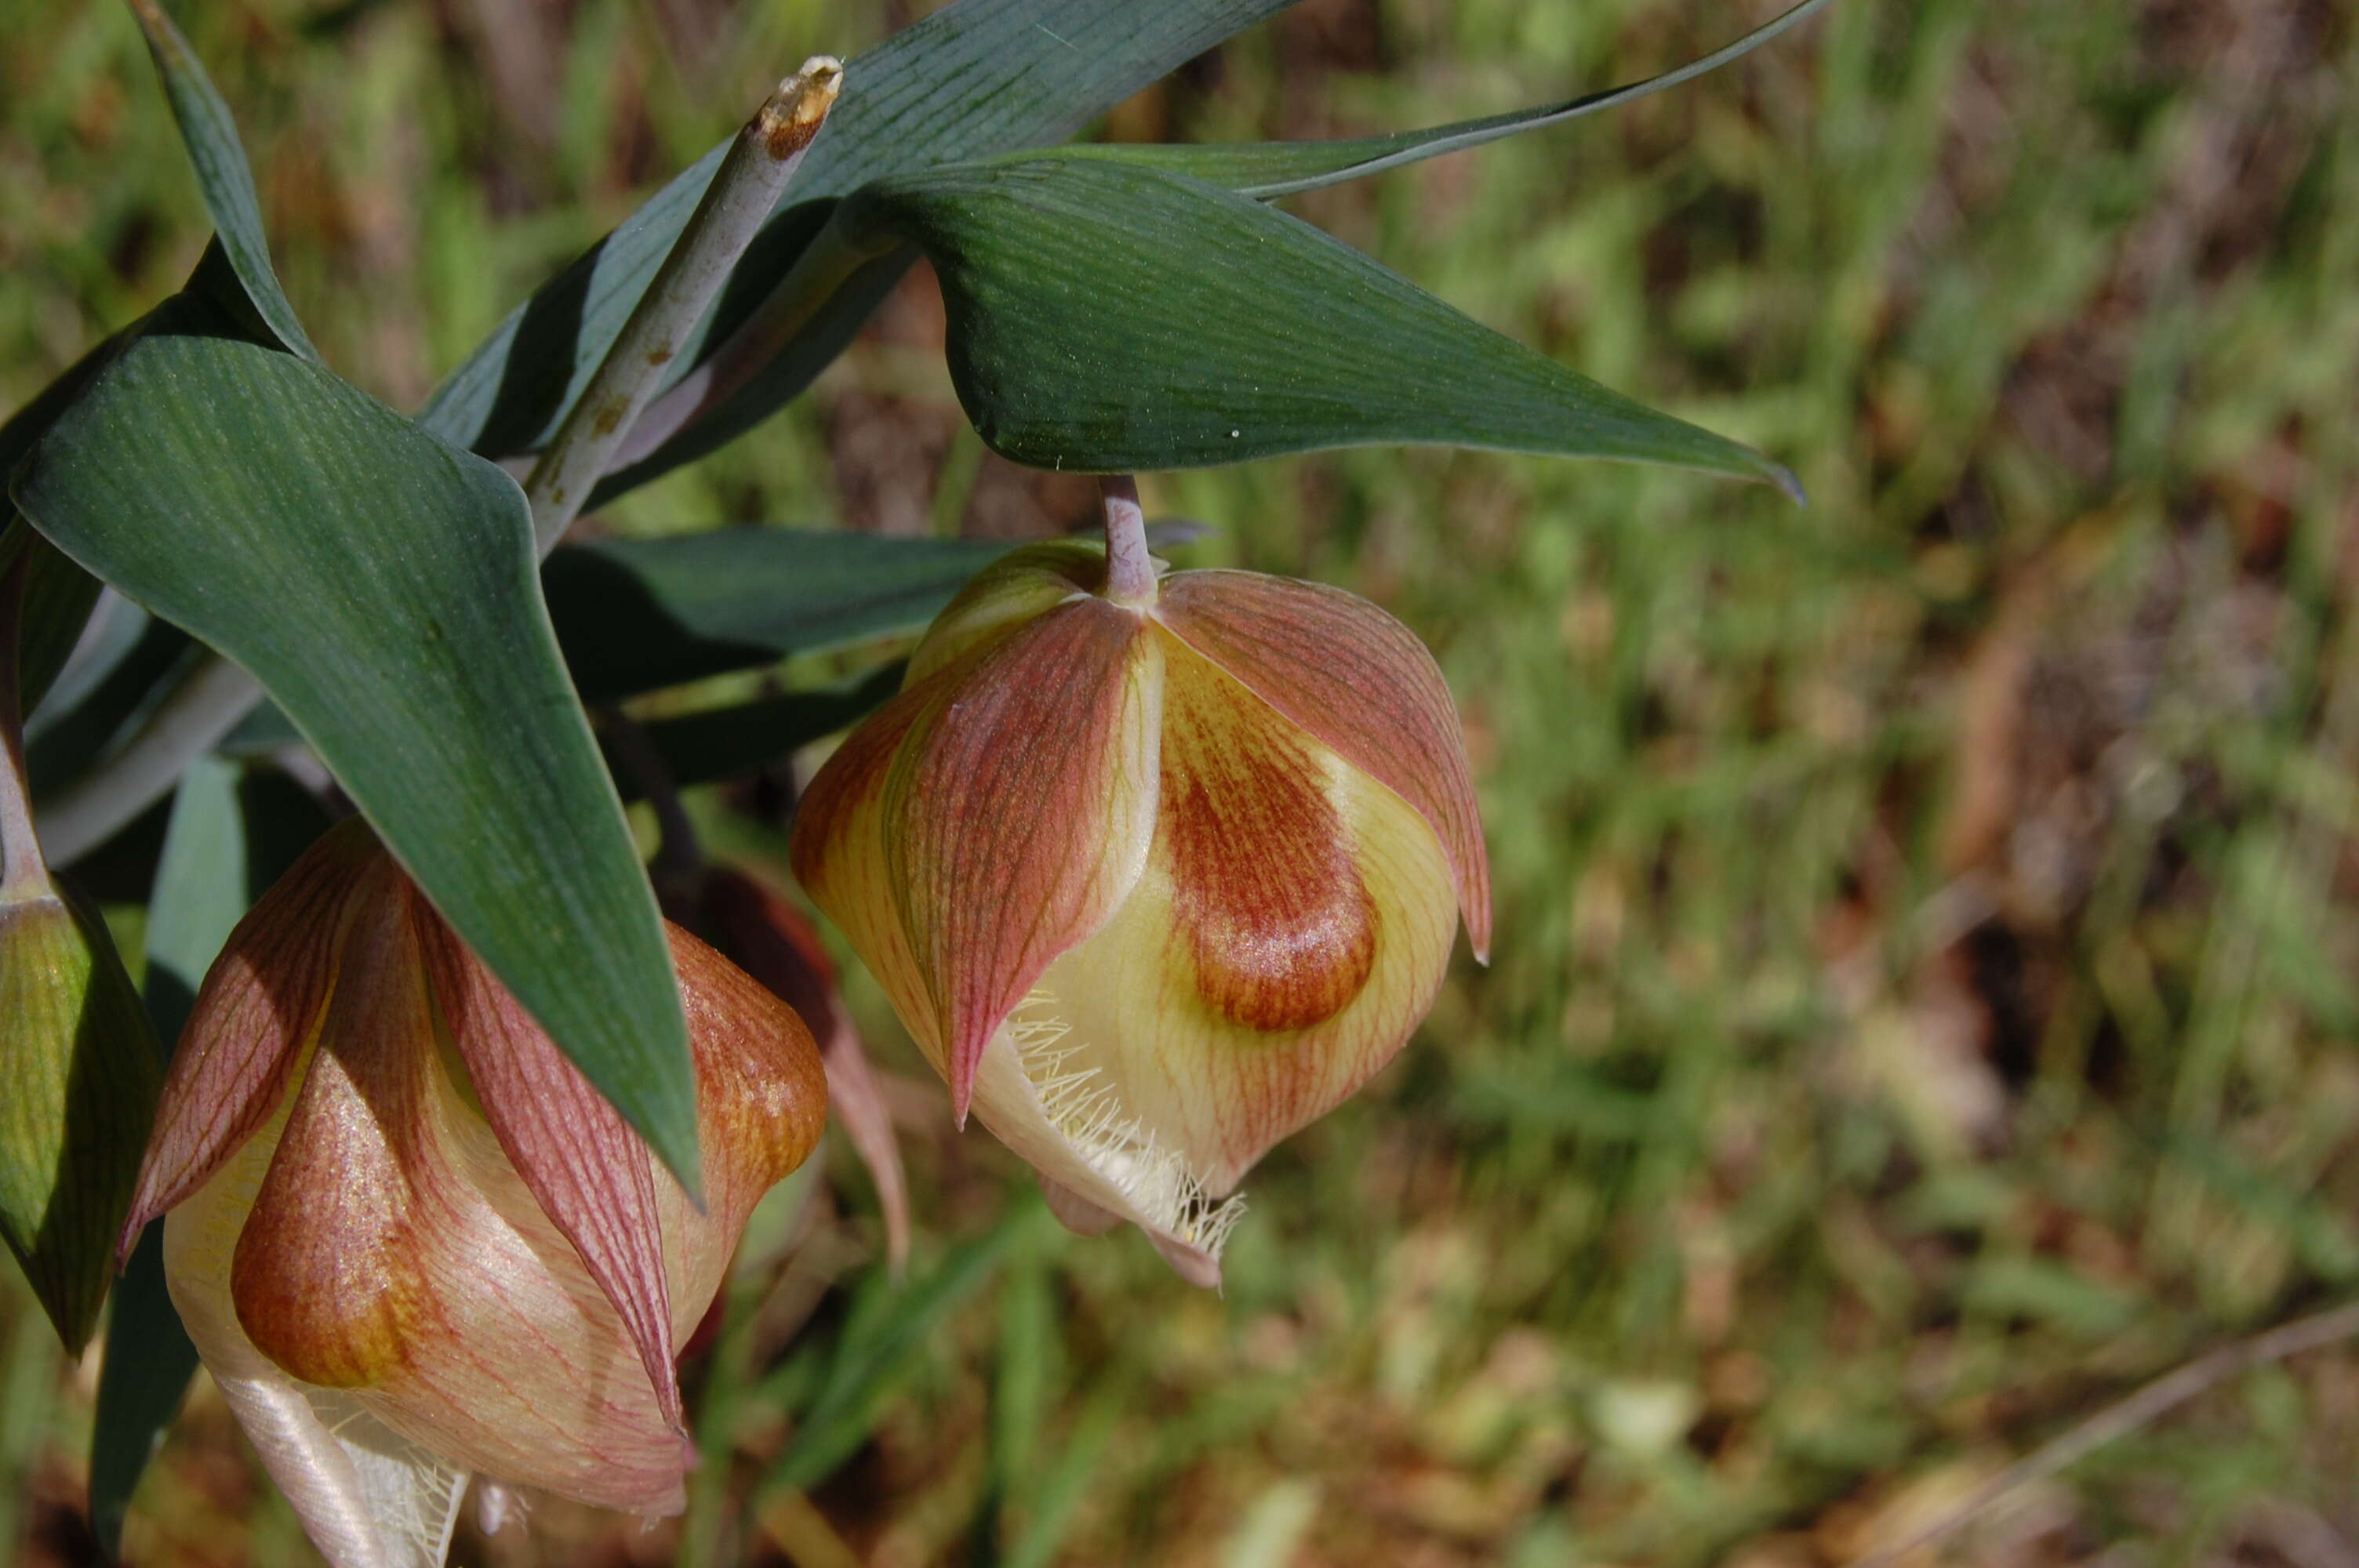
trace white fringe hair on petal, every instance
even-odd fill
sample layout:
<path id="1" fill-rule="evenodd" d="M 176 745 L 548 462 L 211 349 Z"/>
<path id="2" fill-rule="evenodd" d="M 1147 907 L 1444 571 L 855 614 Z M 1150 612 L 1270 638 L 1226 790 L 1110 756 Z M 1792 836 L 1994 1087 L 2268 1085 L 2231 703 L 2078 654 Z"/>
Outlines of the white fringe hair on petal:
<path id="1" fill-rule="evenodd" d="M 1088 1052 L 1088 1042 L 1068 1042 L 1072 1033 L 1052 993 L 1037 988 L 1013 1011 L 1002 1027 L 1047 1119 L 1082 1161 L 1117 1190 L 1135 1211 L 1157 1227 L 1216 1259 L 1246 1206 L 1242 1193 L 1221 1200 L 1211 1196 L 1179 1151 L 1162 1147 L 1139 1117 L 1125 1114 L 1117 1088 L 1100 1065 L 1071 1065 Z"/>

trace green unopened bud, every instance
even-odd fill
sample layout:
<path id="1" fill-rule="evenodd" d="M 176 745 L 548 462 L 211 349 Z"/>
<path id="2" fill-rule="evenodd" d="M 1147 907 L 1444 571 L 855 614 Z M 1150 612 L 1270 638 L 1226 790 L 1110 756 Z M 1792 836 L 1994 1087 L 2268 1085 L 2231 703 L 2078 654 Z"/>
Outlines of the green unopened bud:
<path id="1" fill-rule="evenodd" d="M 162 1076 L 161 1059 L 142 1004 L 103 929 L 55 894 L 45 891 L 0 903 L 0 1230 L 66 1346 L 78 1354 L 92 1333 L 114 1268 L 114 1250 L 154 1114 Z"/>

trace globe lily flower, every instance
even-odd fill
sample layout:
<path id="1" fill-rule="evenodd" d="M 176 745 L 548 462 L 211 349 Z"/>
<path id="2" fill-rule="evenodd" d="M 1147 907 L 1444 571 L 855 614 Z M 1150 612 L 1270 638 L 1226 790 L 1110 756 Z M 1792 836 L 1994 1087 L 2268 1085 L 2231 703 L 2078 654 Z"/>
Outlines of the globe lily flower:
<path id="1" fill-rule="evenodd" d="M 691 1452 L 684 1433 L 673 1352 L 705 1313 L 753 1204 L 814 1147 L 824 1117 L 825 1089 L 813 1042 L 792 1011 L 694 938 L 670 931 L 699 1082 L 701 1213 L 618 1116 L 454 935 L 364 825 L 354 820 L 323 837 L 249 912 L 204 982 L 169 1072 L 121 1246 L 164 1213 L 166 1279 L 192 1341 L 263 1459 L 334 1568 L 430 1568 L 440 1562 L 469 1475 L 650 1516 L 679 1511 Z"/>
<path id="2" fill-rule="evenodd" d="M 1478 957 L 1488 946 L 1487 868 L 1459 721 L 1438 667 L 1409 632 L 1365 600 L 1327 587 L 1232 570 L 1157 574 L 1129 481 L 1107 481 L 1107 546 L 1061 541 L 1018 550 L 973 581 L 937 619 L 913 655 L 903 692 L 846 739 L 805 792 L 790 845 L 795 873 L 874 972 L 953 1098 L 1039 1173 L 1055 1211 L 1078 1230 L 1136 1223 L 1186 1279 L 1214 1285 L 1239 1179 L 1271 1145 L 1337 1105 L 1392 1058 L 1431 1004 L 1462 912 Z"/>

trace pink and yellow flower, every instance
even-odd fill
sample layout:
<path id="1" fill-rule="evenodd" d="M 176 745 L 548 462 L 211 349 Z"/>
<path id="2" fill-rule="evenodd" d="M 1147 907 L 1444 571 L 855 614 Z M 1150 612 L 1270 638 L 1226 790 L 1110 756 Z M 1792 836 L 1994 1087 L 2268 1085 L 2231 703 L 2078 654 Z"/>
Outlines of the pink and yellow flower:
<path id="1" fill-rule="evenodd" d="M 1331 588 L 1234 570 L 1187 571 L 1155 579 L 1140 548 L 1127 577 L 1095 546 L 1058 541 L 1018 551 L 975 579 L 937 620 L 914 655 L 903 691 L 832 754 L 803 796 L 791 846 L 796 874 L 874 972 L 953 1098 L 1038 1172 L 1054 1206 L 1077 1229 L 1137 1223 L 1186 1278 L 1212 1284 L 1241 1176 L 1277 1141 L 1328 1111 L 1388 1062 L 1432 1003 L 1462 911 L 1479 956 L 1488 939 L 1487 868 L 1459 721 L 1438 667 L 1409 632 L 1365 600 Z"/>
<path id="2" fill-rule="evenodd" d="M 164 1213 L 166 1273 L 176 1306 L 216 1383 L 321 1549 L 337 1568 L 439 1563 L 469 1474 L 650 1516 L 678 1511 L 692 1454 L 684 1433 L 674 1353 L 712 1300 L 747 1215 L 762 1193 L 807 1157 L 821 1129 L 826 1097 L 814 1044 L 793 1011 L 691 936 L 670 933 L 699 1079 L 701 1213 L 600 1096 L 457 938 L 363 825 L 350 822 L 324 838 L 253 908 L 205 980 L 169 1075 L 123 1241 Z"/>

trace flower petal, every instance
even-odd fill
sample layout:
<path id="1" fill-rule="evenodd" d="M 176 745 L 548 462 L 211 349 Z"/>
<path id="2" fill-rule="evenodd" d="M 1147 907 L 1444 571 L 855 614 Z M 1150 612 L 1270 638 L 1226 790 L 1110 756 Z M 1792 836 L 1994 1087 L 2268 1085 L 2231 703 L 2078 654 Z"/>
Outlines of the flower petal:
<path id="1" fill-rule="evenodd" d="M 291 1107 L 282 1104 L 272 1125 L 221 1167 L 190 1200 L 174 1208 L 165 1223 L 164 1253 L 168 1285 L 181 1320 L 217 1387 L 316 1545 L 334 1568 L 441 1568 L 469 1473 L 419 1444 L 400 1437 L 358 1408 L 348 1395 L 302 1387 L 254 1348 L 236 1318 L 229 1282 L 234 1247 Z"/>
<path id="2" fill-rule="evenodd" d="M 774 891 L 744 872 L 719 867 L 708 872 L 700 892 L 704 926 L 724 954 L 797 1012 L 820 1044 L 831 1104 L 877 1190 L 886 1226 L 888 1265 L 897 1275 L 906 1265 L 910 1238 L 907 1184 L 897 1141 L 881 1088 L 856 1030 L 838 994 L 834 969 L 809 917 Z"/>
<path id="3" fill-rule="evenodd" d="M 691 1330 L 714 1295 L 745 1220 L 765 1193 L 810 1157 L 824 1128 L 827 1102 L 826 1076 L 810 1032 L 794 1010 L 708 945 L 675 925 L 667 925 L 671 957 L 679 980 L 699 1088 L 699 1130 L 705 1208 L 700 1215 L 674 1181 L 658 1183 L 658 1201 L 681 1217 L 665 1221 L 677 1330 L 680 1336 Z M 676 1234 L 690 1238 L 679 1246 L 669 1240 Z"/>
<path id="4" fill-rule="evenodd" d="M 666 1422 L 685 1435 L 654 1179 L 648 1150 L 618 1113 L 410 885 L 406 892 L 416 935 L 442 1020 L 473 1082 L 484 1117 L 531 1195 L 573 1246 L 615 1310 L 636 1346 Z"/>
<path id="5" fill-rule="evenodd" d="M 117 1249 L 125 1259 L 147 1222 L 186 1199 L 278 1109 L 326 1012 L 348 922 L 372 862 L 391 863 L 364 825 L 355 819 L 324 834 L 256 903 L 234 929 L 201 986 L 164 1083 L 154 1129 Z"/>
<path id="6" fill-rule="evenodd" d="M 1396 620 L 1362 598 L 1322 585 L 1242 571 L 1201 569 L 1168 576 L 1152 616 L 1164 626 L 1350 763 L 1400 796 L 1424 816 L 1447 853 L 1472 945 L 1477 957 L 1486 957 L 1491 931 L 1487 861 L 1459 717 L 1440 670 L 1422 643 Z"/>
<path id="7" fill-rule="evenodd" d="M 793 840 L 796 873 L 887 986 L 906 1023 L 951 1083 L 955 1114 L 963 1120 L 979 1062 L 995 1030 L 1050 962 L 1102 923 L 1139 874 L 1151 830 L 1160 689 L 1160 651 L 1136 614 L 1082 597 L 1031 620 L 979 656 L 908 689 L 831 759 L 806 793 Z"/>
<path id="8" fill-rule="evenodd" d="M 1445 968 L 1456 918 L 1449 864 L 1426 821 L 1398 796 L 1274 714 L 1253 693 L 1183 647 L 1167 649 L 1160 805 L 1150 862 L 1127 900 L 1100 931 L 1050 965 L 985 1056 L 977 1114 L 1013 1149 L 1082 1200 L 1139 1222 L 1190 1279 L 1206 1273 L 1234 1212 L 1219 1202 L 1269 1145 L 1332 1108 L 1392 1057 L 1429 1006 Z"/>
<path id="9" fill-rule="evenodd" d="M 239 1231 L 227 1282 L 236 1321 L 255 1349 L 301 1382 L 339 1386 L 394 1433 L 443 1454 L 456 1465 L 599 1505 L 650 1514 L 678 1510 L 690 1449 L 665 1421 L 635 1346 L 571 1245 L 538 1206 L 486 1124 L 464 1101 L 440 1062 L 421 955 L 403 900 L 375 899 L 353 919 L 339 986 L 321 1031 L 321 1047 Z"/>
<path id="10" fill-rule="evenodd" d="M 984 653 L 1027 622 L 1074 598 L 1096 590 L 1106 574 L 1103 547 L 1075 540 L 1050 540 L 1012 551 L 973 578 L 938 615 L 911 657 L 904 687 L 913 687 L 942 670 Z"/>

